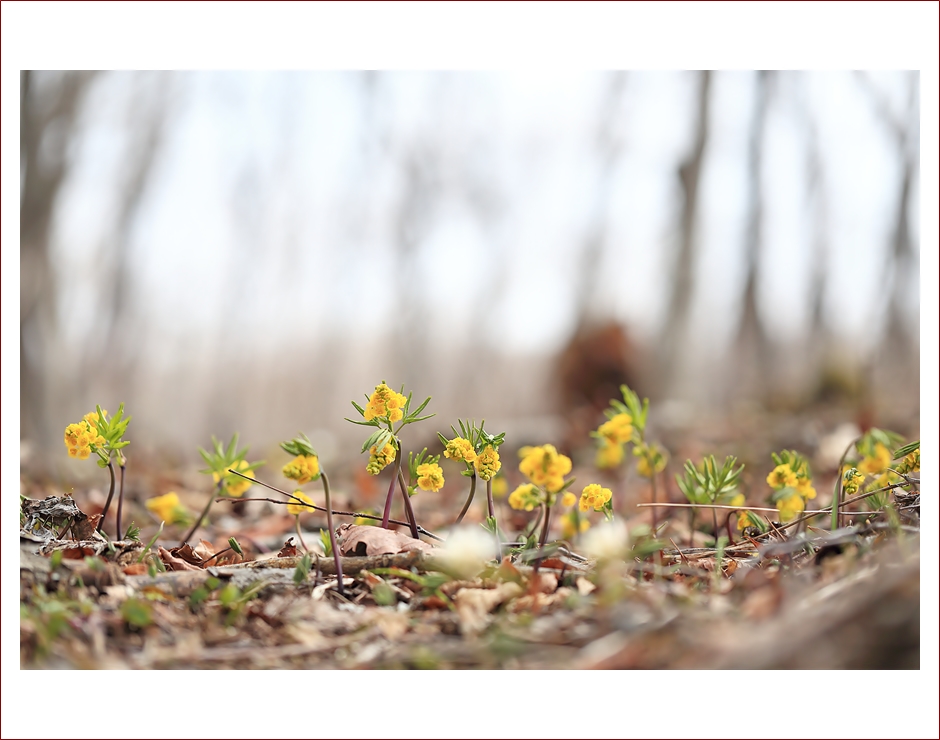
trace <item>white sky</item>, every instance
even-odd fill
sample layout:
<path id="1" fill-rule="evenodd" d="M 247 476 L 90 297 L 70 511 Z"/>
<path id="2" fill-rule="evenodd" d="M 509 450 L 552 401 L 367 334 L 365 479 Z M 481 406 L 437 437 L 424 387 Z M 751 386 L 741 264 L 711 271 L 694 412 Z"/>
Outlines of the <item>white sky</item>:
<path id="1" fill-rule="evenodd" d="M 3 188 L 2 388 L 3 491 L 16 489 L 18 405 L 16 357 L 17 315 L 17 75 L 20 68 L 329 69 L 520 69 L 699 68 L 922 69 L 922 203 L 920 240 L 925 246 L 921 268 L 924 469 L 936 492 L 937 409 L 937 3 L 685 4 L 307 4 L 2 3 Z M 460 673 L 411 676 L 402 703 L 423 699 L 416 710 L 424 722 L 387 725 L 387 736 L 432 736 L 460 721 L 461 734 L 480 734 L 484 718 L 505 734 L 620 736 L 625 731 L 648 736 L 694 733 L 705 738 L 728 732 L 726 725 L 704 722 L 693 730 L 680 726 L 673 710 L 687 683 L 680 674 L 672 687 L 655 690 L 631 676 L 601 676 L 591 683 L 592 711 L 534 711 L 531 702 L 560 680 L 544 674 L 472 676 Z M 292 689 L 267 710 L 206 712 L 200 704 L 163 706 L 146 691 L 150 676 L 109 683 L 102 692 L 71 698 L 105 708 L 106 721 L 70 725 L 69 732 L 109 736 L 171 734 L 339 734 L 349 707 L 319 702 L 312 712 L 291 701 L 295 692 L 373 691 L 376 713 L 393 711 L 383 696 L 387 686 L 365 676 L 347 674 L 327 677 L 291 676 Z M 177 275 L 200 272 L 203 286 L 217 274 L 213 261 L 225 248 L 224 218 L 203 207 L 214 204 L 211 170 L 228 141 L 211 144 L 214 115 L 224 120 L 247 114 L 237 85 L 206 110 L 192 110 L 190 124 L 181 131 L 182 158 L 202 162 L 201 175 L 185 189 L 197 202 L 168 198 L 151 218 L 166 254 L 148 254 L 146 265 L 161 270 L 141 288 L 146 295 Z M 867 302 L 848 293 L 856 278 L 869 290 L 876 284 L 880 266 L 866 259 L 859 275 L 846 265 L 871 246 L 883 217 L 873 205 L 880 178 L 891 174 L 875 144 L 863 157 L 835 119 L 827 136 L 829 155 L 839 159 L 845 203 L 833 206 L 833 228 L 839 238 L 833 260 L 845 288 L 844 308 Z M 764 723 L 767 736 L 936 736 L 936 715 L 930 702 L 913 702 L 913 712 L 831 711 L 831 707 L 851 707 L 858 683 L 788 674 L 817 704 L 794 721 Z M 49 692 L 47 675 L 17 671 L 16 539 L 3 537 L 3 736 L 41 736 L 49 726 L 24 709 Z M 735 214 L 743 186 L 739 176 L 708 172 L 708 239 L 724 247 L 711 250 L 702 268 L 717 287 L 733 282 Z M 573 208 L 570 222 L 547 210 L 584 183 L 576 176 L 564 188 L 546 174 L 537 187 L 544 221 L 511 230 L 501 238 L 520 244 L 519 267 L 578 230 Z M 937 632 L 929 628 L 921 632 L 923 667 L 908 687 L 929 697 L 937 694 Z M 668 188 L 640 168 L 622 197 L 650 210 Z M 628 218 L 620 228 L 629 234 L 634 265 L 646 270 L 652 255 L 634 246 L 661 238 L 650 217 L 643 229 Z M 503 701 L 494 703 L 490 718 L 479 697 L 524 680 L 517 713 L 506 713 Z M 836 107 L 859 108 L 851 93 L 832 80 L 813 92 Z M 748 75 L 721 77 L 715 93 L 726 100 L 745 100 Z M 341 100 L 344 93 L 331 82 L 306 82 L 324 97 L 302 96 L 305 111 L 317 100 Z M 925 625 L 936 624 L 936 578 L 923 581 Z M 731 124 L 711 143 L 733 157 L 743 131 Z M 661 118 L 662 140 L 641 155 L 653 171 L 658 150 L 678 135 Z M 764 293 L 783 315 L 794 295 L 777 282 Z M 785 242 L 796 205 L 775 216 L 774 238 Z M 241 674 L 232 677 L 245 691 L 282 678 Z M 547 139 L 577 123 L 577 113 L 565 108 Z M 778 682 L 761 675 L 762 701 L 774 704 Z M 657 128 L 653 112 L 637 117 L 631 143 L 641 140 L 641 126 Z M 888 678 L 865 675 L 866 692 L 889 691 Z M 332 182 L 314 174 L 303 192 L 312 197 Z M 642 299 L 618 297 L 623 314 L 635 317 Z M 682 91 L 668 90 L 648 104 L 666 108 Z M 188 253 L 175 243 L 184 236 L 201 241 L 201 249 Z M 923 531 L 923 552 L 936 551 L 936 531 Z M 14 531 L 14 508 L 7 504 L 3 517 L 4 532 Z M 625 696 L 642 702 L 644 712 L 621 711 Z M 856 110 L 860 137 L 872 126 L 863 110 Z M 925 521 L 936 520 L 935 497 L 926 496 Z M 93 230 L 100 212 L 70 222 Z M 552 159 L 576 161 L 579 152 L 562 148 Z M 721 707 L 735 712 L 746 699 L 725 698 Z M 466 694 L 482 712 L 466 717 Z M 165 188 L 178 181 L 168 163 Z M 92 268 L 85 264 L 74 272 L 77 282 Z M 263 83 L 251 94 L 267 99 Z M 774 257 L 789 265 L 779 245 Z M 544 105 L 537 88 L 524 86 Z M 329 127 L 322 116 L 311 127 Z M 402 116 L 417 113 L 402 103 Z M 248 118 L 262 132 L 266 123 Z M 487 90 L 494 99 L 507 92 Z"/>

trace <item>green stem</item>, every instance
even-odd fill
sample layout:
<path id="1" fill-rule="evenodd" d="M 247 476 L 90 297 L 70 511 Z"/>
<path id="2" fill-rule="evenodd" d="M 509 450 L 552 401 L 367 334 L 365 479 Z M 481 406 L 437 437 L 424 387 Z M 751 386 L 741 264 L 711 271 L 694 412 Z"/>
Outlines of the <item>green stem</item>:
<path id="1" fill-rule="evenodd" d="M 124 486 L 125 460 L 121 457 L 119 461 L 120 476 L 119 491 L 116 518 L 117 516 L 117 532 L 116 539 L 120 541 L 123 537 L 122 521 L 123 490 Z"/>
<path id="2" fill-rule="evenodd" d="M 184 545 L 194 534 L 200 525 L 203 519 L 207 516 L 209 509 L 219 493 L 224 483 L 224 477 L 220 475 L 220 480 L 216 483 L 215 491 L 210 496 L 203 510 L 193 524 L 191 528 L 183 538 L 180 543 L 180 546 Z"/>
<path id="3" fill-rule="evenodd" d="M 831 517 L 831 530 L 834 531 L 841 526 L 840 510 L 843 503 L 843 496 L 844 492 L 843 485 L 843 467 L 847 456 L 853 447 L 857 444 L 861 437 L 858 437 L 849 444 L 841 457 L 837 471 L 837 478 L 833 493 L 833 501 Z"/>
<path id="4" fill-rule="evenodd" d="M 544 514 L 545 509 L 545 505 L 543 502 L 539 507 L 537 516 L 533 523 L 525 533 L 523 537 L 527 540 L 534 532 L 541 522 Z"/>
<path id="5" fill-rule="evenodd" d="M 403 498 L 405 511 L 412 537 L 415 539 L 419 539 L 418 529 L 415 516 L 411 502 L 411 497 L 408 491 L 402 472 L 399 467 L 397 479 L 398 479 L 399 485 Z"/>
<path id="6" fill-rule="evenodd" d="M 107 465 L 110 475 L 110 486 L 107 500 L 101 515 L 101 517 L 96 530 L 100 532 L 103 528 L 104 522 L 111 504 L 115 488 L 115 477 L 113 463 L 109 460 Z"/>
<path id="7" fill-rule="evenodd" d="M 497 552 L 497 562 L 501 562 L 502 558 L 501 548 L 501 544 L 492 491 L 492 478 L 486 480 L 486 491 L 488 512 L 488 516 L 492 519 L 494 527 L 494 534 L 496 542 Z"/>
<path id="8" fill-rule="evenodd" d="M 471 482 L 469 494 L 463 507 L 454 524 L 455 527 L 461 523 L 471 504 L 475 495 L 477 479 L 476 473 L 474 471 L 471 477 Z"/>
<path id="9" fill-rule="evenodd" d="M 341 559 L 336 541 L 332 515 L 331 498 L 329 483 L 327 475 L 321 470 L 321 476 L 323 483 L 326 505 L 327 521 L 330 539 L 338 581 L 338 590 L 341 595 L 344 595 L 342 567 Z"/>

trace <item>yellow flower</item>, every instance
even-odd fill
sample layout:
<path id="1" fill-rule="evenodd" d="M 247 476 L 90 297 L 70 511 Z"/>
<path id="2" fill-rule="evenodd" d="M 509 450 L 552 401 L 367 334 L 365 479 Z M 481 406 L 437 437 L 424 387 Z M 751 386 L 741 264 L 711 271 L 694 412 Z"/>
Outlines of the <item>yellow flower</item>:
<path id="1" fill-rule="evenodd" d="M 86 414 L 82 419 L 89 424 L 93 428 L 97 428 L 97 424 L 99 419 L 97 411 L 93 411 Z M 107 410 L 102 410 L 103 417 L 107 417 L 108 413 Z"/>
<path id="2" fill-rule="evenodd" d="M 847 469 L 843 475 L 843 487 L 845 494 L 852 495 L 858 491 L 859 487 L 865 476 L 854 467 Z"/>
<path id="3" fill-rule="evenodd" d="M 804 511 L 804 499 L 799 493 L 796 492 L 779 500 L 776 503 L 780 519 L 783 523 L 795 518 Z"/>
<path id="4" fill-rule="evenodd" d="M 572 540 L 576 534 L 576 521 L 575 512 L 572 511 L 561 519 L 562 538 L 568 540 Z M 590 523 L 587 518 L 582 518 L 578 517 L 578 526 L 581 533 L 585 532 L 590 527 Z"/>
<path id="5" fill-rule="evenodd" d="M 732 497 L 725 505 L 734 506 L 738 507 L 743 506 L 745 502 L 745 495 L 739 492 Z"/>
<path id="6" fill-rule="evenodd" d="M 381 451 L 377 451 L 375 444 L 370 449 L 370 457 L 366 469 L 370 475 L 377 475 L 395 459 L 396 453 L 395 447 L 390 442 L 385 444 Z"/>
<path id="7" fill-rule="evenodd" d="M 618 413 L 599 427 L 597 431 L 603 438 L 612 443 L 621 443 L 628 442 L 631 438 L 633 430 L 632 423 L 632 418 L 629 414 L 623 413 Z"/>
<path id="8" fill-rule="evenodd" d="M 306 512 L 313 511 L 312 508 L 299 503 L 292 499 L 290 503 L 287 504 L 287 510 L 289 514 L 297 516 Z M 295 490 L 292 495 L 298 499 L 300 499 L 307 504 L 313 505 L 313 500 L 305 493 L 299 490 Z"/>
<path id="9" fill-rule="evenodd" d="M 540 447 L 524 447 L 518 452 L 522 459 L 519 466 L 520 471 L 535 485 L 540 486 L 553 493 L 558 491 L 563 487 L 565 475 L 571 471 L 571 460 L 566 456 L 558 453 L 554 446 L 547 444 Z"/>
<path id="10" fill-rule="evenodd" d="M 749 526 L 754 527 L 761 528 L 760 521 L 755 513 L 748 511 L 738 512 L 737 521 L 737 530 L 742 531 Z"/>
<path id="11" fill-rule="evenodd" d="M 96 428 L 84 418 L 81 422 L 69 424 L 66 428 L 64 434 L 64 441 L 70 457 L 80 459 L 87 459 L 92 451 L 105 444 L 104 438 L 96 433 Z"/>
<path id="12" fill-rule="evenodd" d="M 879 442 L 875 446 L 873 455 L 865 457 L 858 466 L 858 470 L 867 474 L 878 475 L 885 471 L 892 461 L 892 457 L 891 453 L 885 445 Z"/>
<path id="13" fill-rule="evenodd" d="M 898 473 L 906 474 L 920 471 L 920 450 L 918 448 L 903 458 L 897 467 Z"/>
<path id="14" fill-rule="evenodd" d="M 508 482 L 504 476 L 497 476 L 492 481 L 492 492 L 494 496 L 500 498 L 506 495 L 508 491 Z"/>
<path id="15" fill-rule="evenodd" d="M 486 445 L 476 458 L 474 462 L 474 466 L 478 476 L 485 481 L 491 480 L 501 468 L 501 463 L 497 449 L 492 445 Z"/>
<path id="16" fill-rule="evenodd" d="M 418 485 L 422 490 L 435 492 L 441 489 L 444 483 L 443 470 L 437 463 L 424 463 L 417 466 Z"/>
<path id="17" fill-rule="evenodd" d="M 185 510 L 181 505 L 177 492 L 169 492 L 161 496 L 151 498 L 145 501 L 145 507 L 155 515 L 159 519 L 167 523 L 173 523 L 185 519 Z"/>
<path id="18" fill-rule="evenodd" d="M 782 464 L 777 466 L 767 477 L 767 483 L 774 489 L 780 489 L 788 487 L 796 487 L 797 483 L 797 479 L 796 475 L 788 464 Z"/>
<path id="19" fill-rule="evenodd" d="M 574 493 L 567 491 L 563 494 L 562 501 L 562 506 L 568 507 L 572 506 L 577 502 L 577 498 Z"/>
<path id="20" fill-rule="evenodd" d="M 508 502 L 511 507 L 516 510 L 532 511 L 540 502 L 537 486 L 531 484 L 521 484 L 509 495 Z"/>
<path id="21" fill-rule="evenodd" d="M 447 458 L 472 464 L 475 460 L 477 456 L 469 440 L 460 437 L 456 437 L 448 442 L 445 447 L 444 456 Z"/>
<path id="22" fill-rule="evenodd" d="M 251 487 L 252 482 L 234 474 L 228 473 L 224 473 L 220 476 L 219 472 L 213 472 L 213 481 L 218 483 L 221 477 L 224 481 L 220 492 L 236 498 L 240 496 Z M 246 460 L 242 459 L 230 466 L 230 468 L 238 471 L 250 478 L 254 479 L 254 472 L 246 469 L 251 465 Z"/>
<path id="23" fill-rule="evenodd" d="M 283 475 L 289 479 L 296 480 L 298 485 L 302 485 L 310 481 L 319 478 L 320 472 L 319 464 L 317 456 L 313 455 L 298 455 L 290 462 L 285 465 L 282 469 Z"/>
<path id="24" fill-rule="evenodd" d="M 804 500 L 814 499 L 816 496 L 816 491 L 812 484 L 812 480 L 808 477 L 798 478 L 796 489 L 798 493 L 802 496 Z"/>
<path id="25" fill-rule="evenodd" d="M 364 410 L 364 420 L 369 421 L 375 418 L 386 418 L 393 423 L 399 421 L 403 418 L 403 409 L 407 401 L 407 397 L 394 391 L 383 382 L 376 387 Z"/>
<path id="26" fill-rule="evenodd" d="M 603 443 L 596 453 L 595 464 L 599 469 L 609 469 L 617 467 L 622 461 L 624 457 L 624 447 L 620 444 L 604 439 Z"/>
<path id="27" fill-rule="evenodd" d="M 598 484 L 588 484 L 582 491 L 579 502 L 579 511 L 586 512 L 593 508 L 596 511 L 602 511 L 606 503 L 610 501 L 612 497 L 612 493 L 610 489 L 602 487 Z"/>
<path id="28" fill-rule="evenodd" d="M 654 463 L 654 467 L 652 470 L 650 467 L 649 461 L 646 455 L 639 456 L 637 463 L 637 473 L 643 477 L 652 478 L 654 473 L 658 473 L 665 469 L 666 464 L 666 460 L 664 456 L 657 456 Z"/>

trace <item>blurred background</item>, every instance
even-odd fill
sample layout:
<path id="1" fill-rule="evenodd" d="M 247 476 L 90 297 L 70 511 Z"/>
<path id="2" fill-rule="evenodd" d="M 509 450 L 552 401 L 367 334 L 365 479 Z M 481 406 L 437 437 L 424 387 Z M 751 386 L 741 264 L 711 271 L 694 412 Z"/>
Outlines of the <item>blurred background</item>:
<path id="1" fill-rule="evenodd" d="M 742 414 L 838 408 L 832 419 L 916 431 L 919 417 L 919 76 L 917 72 L 610 72 L 561 74 L 390 72 L 21 72 L 20 320 L 21 434 L 24 465 L 68 466 L 61 431 L 99 403 L 113 413 L 122 400 L 131 416 L 129 455 L 153 453 L 196 464 L 195 448 L 238 431 L 259 457 L 302 429 L 327 461 L 356 459 L 363 430 L 342 420 L 381 380 L 432 399 L 433 420 L 419 446 L 463 417 L 486 418 L 490 431 L 508 430 L 510 446 L 551 441 L 570 447 L 598 423 L 600 411 L 625 381 L 658 404 L 658 423 L 673 427 Z"/>

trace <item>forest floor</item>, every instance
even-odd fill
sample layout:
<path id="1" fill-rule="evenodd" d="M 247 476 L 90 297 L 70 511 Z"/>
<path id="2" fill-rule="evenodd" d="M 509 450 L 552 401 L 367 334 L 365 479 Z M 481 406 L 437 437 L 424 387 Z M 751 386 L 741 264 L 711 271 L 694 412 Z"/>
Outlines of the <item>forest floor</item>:
<path id="1" fill-rule="evenodd" d="M 215 503 L 207 523 L 185 547 L 180 541 L 189 527 L 173 524 L 161 529 L 142 501 L 174 488 L 191 511 L 199 511 L 209 494 L 197 475 L 141 462 L 127 471 L 137 482 L 129 487 L 123 521 L 140 523 L 139 539 L 112 541 L 93 532 L 104 494 L 93 486 L 67 493 L 37 476 L 21 475 L 20 662 L 22 668 L 240 669 L 245 668 L 438 668 L 442 669 L 673 668 L 920 668 L 920 571 L 919 494 L 898 489 L 889 502 L 903 517 L 880 512 L 850 517 L 834 532 L 825 513 L 794 527 L 746 536 L 721 523 L 719 532 L 733 537 L 716 550 L 710 512 L 690 531 L 686 509 L 649 509 L 651 493 L 637 477 L 617 480 L 618 510 L 629 527 L 656 524 L 659 548 L 607 559 L 587 558 L 577 540 L 552 547 L 537 564 L 532 553 L 505 548 L 503 561 L 469 577 L 455 569 L 437 540 L 426 537 L 416 546 L 402 526 L 388 539 L 379 527 L 355 524 L 341 528 L 343 582 L 340 590 L 332 557 L 323 556 L 319 533 L 327 524 L 319 513 L 301 516 L 303 541 L 314 554 L 305 560 L 294 517 L 251 492 L 254 501 Z M 339 486 L 334 508 L 376 503 L 375 483 L 351 474 Z M 443 534 L 454 517 L 424 492 L 416 500 L 419 522 Z M 502 498 L 497 505 L 502 528 L 516 537 L 531 515 L 510 510 Z M 818 474 L 816 508 L 825 507 L 836 473 Z M 767 506 L 763 494 L 753 496 L 767 471 L 760 471 L 748 486 L 755 506 Z M 234 535 L 244 553 L 216 556 Z M 676 486 L 667 484 L 660 500 L 684 502 Z M 586 482 L 596 473 L 576 465 L 575 472 Z M 466 521 L 481 521 L 479 500 Z M 548 539 L 560 542 L 557 517 Z M 108 513 L 106 533 L 114 535 L 113 514 Z"/>

